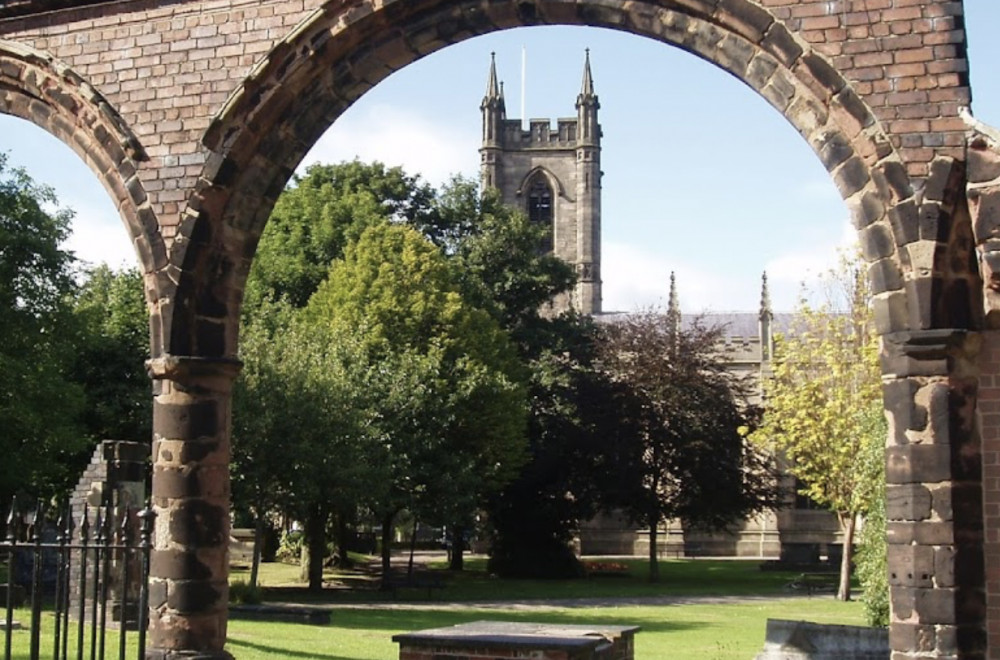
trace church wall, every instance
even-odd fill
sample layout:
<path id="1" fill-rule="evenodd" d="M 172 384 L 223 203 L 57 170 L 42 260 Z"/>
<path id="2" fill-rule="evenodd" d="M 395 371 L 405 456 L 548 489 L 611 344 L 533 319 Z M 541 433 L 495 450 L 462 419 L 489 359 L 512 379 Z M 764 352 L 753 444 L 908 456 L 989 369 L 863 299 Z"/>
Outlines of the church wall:
<path id="1" fill-rule="evenodd" d="M 526 212 L 526 196 L 517 192 L 527 173 L 537 168 L 542 168 L 551 173 L 559 182 L 559 186 L 553 186 L 554 219 L 553 235 L 555 255 L 572 264 L 577 258 L 577 242 L 576 223 L 577 205 L 575 197 L 576 179 L 575 157 L 573 150 L 554 150 L 533 149 L 522 151 L 505 151 L 502 157 L 501 178 L 505 185 L 502 189 L 504 203 Z"/>

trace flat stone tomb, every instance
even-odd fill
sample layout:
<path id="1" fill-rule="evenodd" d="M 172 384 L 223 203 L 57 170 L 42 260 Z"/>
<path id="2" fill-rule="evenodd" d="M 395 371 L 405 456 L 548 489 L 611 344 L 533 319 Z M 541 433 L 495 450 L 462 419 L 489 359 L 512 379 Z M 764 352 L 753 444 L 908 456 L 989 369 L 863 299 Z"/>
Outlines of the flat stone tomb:
<path id="1" fill-rule="evenodd" d="M 400 645 L 400 660 L 445 660 L 452 658 L 467 660 L 502 660 L 527 654 L 539 660 L 634 660 L 634 635 L 640 628 L 636 626 L 614 626 L 558 625 L 488 621 L 479 621 L 458 625 L 395 635 L 392 640 Z"/>

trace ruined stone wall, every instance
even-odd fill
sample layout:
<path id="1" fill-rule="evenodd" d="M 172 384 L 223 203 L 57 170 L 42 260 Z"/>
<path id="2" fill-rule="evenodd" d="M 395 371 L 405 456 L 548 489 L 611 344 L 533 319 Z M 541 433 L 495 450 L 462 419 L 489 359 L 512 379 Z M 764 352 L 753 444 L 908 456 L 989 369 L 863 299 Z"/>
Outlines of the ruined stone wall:
<path id="1" fill-rule="evenodd" d="M 302 20 L 323 4 L 318 0 L 206 0 L 159 3 L 148 0 L 127 1 L 18 16 L 56 3 L 16 3 L 0 9 L 0 39 L 11 39 L 48 54 L 67 65 L 103 95 L 134 130 L 150 160 L 138 173 L 168 243 L 174 236 L 180 213 L 208 157 L 200 139 L 234 90 Z M 710 0 L 676 2 L 676 9 L 732 22 L 751 43 L 763 43 L 785 54 L 790 65 L 808 72 L 822 97 L 829 97 L 830 75 L 843 74 L 881 122 L 912 176 L 926 176 L 934 156 L 964 157 L 964 128 L 957 109 L 969 103 L 961 3 L 918 0 L 760 0 L 760 4 Z M 557 22 L 577 23 L 586 18 L 563 1 L 540 2 L 526 24 Z M 772 16 L 827 57 L 836 70 L 815 59 L 795 61 L 802 51 L 795 42 L 768 28 Z M 512 1 L 483 6 L 485 25 L 507 26 L 523 9 Z M 460 26 L 441 25 L 429 47 L 437 48 L 470 35 Z M 415 47 L 410 55 L 391 52 L 365 54 L 381 59 L 389 72 L 428 47 Z M 725 41 L 716 44 L 728 59 L 744 59 L 743 46 Z M 831 108 L 861 132 L 862 128 L 849 107 Z M 341 28 L 370 11 L 360 2 L 355 12 L 346 12 Z M 423 27 L 410 43 L 428 43 Z M 637 18 L 635 28 L 646 27 Z M 785 93 L 776 85 L 774 95 Z"/>
<path id="2" fill-rule="evenodd" d="M 997 610 L 986 611 L 984 550 L 995 550 L 998 466 L 980 460 L 1000 423 L 976 399 L 987 394 L 1000 366 L 978 354 L 998 323 L 992 273 L 983 292 L 977 257 L 992 265 L 995 236 L 984 187 L 979 201 L 966 197 L 966 127 L 959 110 L 970 101 L 960 0 L 376 0 L 130 0 L 77 6 L 70 0 L 18 0 L 0 5 L 0 111 L 25 117 L 65 140 L 83 155 L 118 202 L 144 265 L 150 309 L 154 388 L 154 507 L 158 513 L 151 590 L 151 658 L 225 658 L 231 383 L 238 369 L 238 319 L 243 283 L 270 209 L 298 162 L 339 114 L 381 79 L 428 53 L 479 34 L 512 27 L 552 23 L 620 29 L 687 49 L 745 81 L 797 128 L 825 166 L 852 212 L 873 287 L 875 324 L 884 337 L 883 367 L 889 424 L 888 475 L 893 658 L 1000 658 L 1000 639 L 986 650 L 985 630 L 996 625 Z M 990 579 L 993 600 L 1000 584 Z"/>

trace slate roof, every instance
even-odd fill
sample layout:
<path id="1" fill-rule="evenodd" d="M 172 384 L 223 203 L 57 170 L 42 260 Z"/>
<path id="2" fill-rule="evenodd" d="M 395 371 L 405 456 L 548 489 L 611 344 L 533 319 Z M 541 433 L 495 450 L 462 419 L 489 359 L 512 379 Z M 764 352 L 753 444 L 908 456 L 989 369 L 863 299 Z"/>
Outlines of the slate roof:
<path id="1" fill-rule="evenodd" d="M 757 338 L 759 333 L 759 315 L 755 312 L 708 312 L 700 314 L 682 314 L 681 319 L 682 328 L 686 329 L 692 327 L 696 320 L 700 320 L 702 327 L 710 327 L 725 326 L 725 338 Z M 772 319 L 772 333 L 788 333 L 796 315 L 792 313 L 774 313 Z M 610 312 L 593 316 L 597 323 L 608 323 L 629 315 L 629 312 Z"/>

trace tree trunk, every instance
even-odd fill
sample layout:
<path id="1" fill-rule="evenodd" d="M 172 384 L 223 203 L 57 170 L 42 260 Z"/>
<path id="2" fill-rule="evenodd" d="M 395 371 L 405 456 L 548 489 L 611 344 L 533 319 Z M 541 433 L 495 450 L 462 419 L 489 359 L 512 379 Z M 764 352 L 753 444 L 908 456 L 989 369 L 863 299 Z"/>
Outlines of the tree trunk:
<path id="1" fill-rule="evenodd" d="M 264 526 L 264 522 L 262 517 L 259 515 L 255 517 L 255 524 L 253 542 L 253 547 L 252 562 L 250 576 L 250 586 L 252 590 L 257 587 L 262 550 Z"/>
<path id="2" fill-rule="evenodd" d="M 659 577 L 658 554 L 657 548 L 658 542 L 658 529 L 659 517 L 651 517 L 648 522 L 649 528 L 649 582 L 659 582 Z"/>
<path id="3" fill-rule="evenodd" d="M 322 577 L 326 546 L 326 517 L 322 511 L 317 509 L 312 512 L 306 524 L 306 540 L 308 547 L 308 589 L 315 592 L 322 590 Z"/>
<path id="4" fill-rule="evenodd" d="M 418 527 L 419 523 L 414 519 L 411 532 L 410 547 L 408 567 L 408 576 L 412 579 L 414 568 L 414 559 L 417 535 Z"/>
<path id="5" fill-rule="evenodd" d="M 381 540 L 381 563 L 383 576 L 388 575 L 390 568 L 392 537 L 392 527 L 395 516 L 394 512 L 385 515 L 382 521 Z"/>
<path id="6" fill-rule="evenodd" d="M 462 571 L 464 568 L 464 528 L 460 526 L 453 526 L 450 531 L 451 539 L 451 546 L 449 554 L 449 570 L 454 571 Z"/>
<path id="7" fill-rule="evenodd" d="M 856 528 L 857 516 L 852 513 L 837 514 L 840 521 L 844 539 L 840 571 L 840 577 L 837 595 L 837 599 L 843 601 L 848 601 L 851 597 L 851 589 L 850 585 L 853 550 L 853 540 Z"/>

